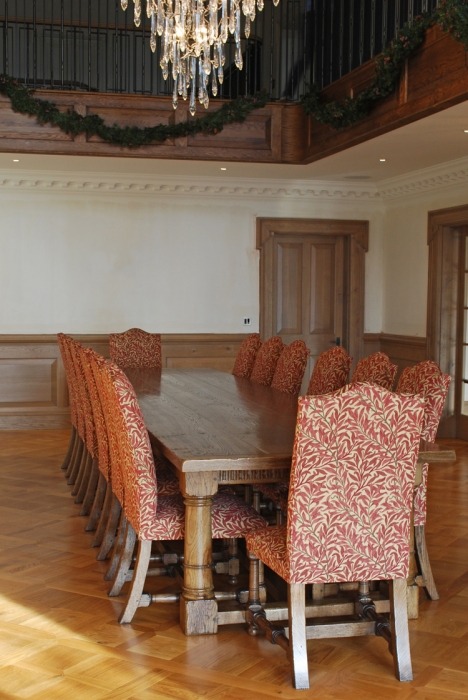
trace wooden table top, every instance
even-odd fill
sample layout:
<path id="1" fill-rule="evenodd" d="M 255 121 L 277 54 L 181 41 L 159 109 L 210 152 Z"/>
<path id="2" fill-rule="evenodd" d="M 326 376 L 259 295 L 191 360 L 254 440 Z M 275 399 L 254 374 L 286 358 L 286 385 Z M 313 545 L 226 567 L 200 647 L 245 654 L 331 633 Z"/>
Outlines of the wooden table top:
<path id="1" fill-rule="evenodd" d="M 181 369 L 127 369 L 126 373 L 135 389 L 152 443 L 172 462 L 179 471 L 187 472 L 254 469 L 282 469 L 290 467 L 297 413 L 297 399 L 287 394 L 213 369 L 199 368 Z M 418 462 L 455 462 L 454 450 L 446 450 L 433 443 L 422 441 Z"/>

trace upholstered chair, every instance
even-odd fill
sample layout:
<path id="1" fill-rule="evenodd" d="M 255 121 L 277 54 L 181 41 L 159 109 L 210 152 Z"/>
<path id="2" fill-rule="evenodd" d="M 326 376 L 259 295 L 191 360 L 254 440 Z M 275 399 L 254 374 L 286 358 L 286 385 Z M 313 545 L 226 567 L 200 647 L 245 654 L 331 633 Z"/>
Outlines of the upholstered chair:
<path id="1" fill-rule="evenodd" d="M 120 591 L 124 582 L 131 577 L 132 583 L 124 610 L 119 620 L 122 623 L 131 622 L 137 607 L 149 604 L 142 599 L 142 592 L 150 561 L 152 541 L 183 539 L 185 526 L 185 508 L 182 496 L 159 496 L 157 490 L 157 474 L 148 435 L 135 393 L 128 379 L 116 365 L 110 363 L 104 369 L 107 379 L 108 399 L 104 405 L 106 422 L 112 425 L 115 432 L 115 441 L 119 454 L 124 495 L 123 504 L 126 522 L 120 558 L 111 589 L 110 595 Z M 212 534 L 214 538 L 227 538 L 242 537 L 251 529 L 265 526 L 267 522 L 242 500 L 227 491 L 214 496 L 212 510 Z M 138 540 L 138 551 L 135 569 L 131 572 L 133 553 L 136 540 Z"/>
<path id="2" fill-rule="evenodd" d="M 373 634 L 382 635 L 388 642 L 393 653 L 396 676 L 401 680 L 412 680 L 412 673 L 407 620 L 406 589 L 409 566 L 411 510 L 419 444 L 424 415 L 424 399 L 414 396 L 399 396 L 372 384 L 355 384 L 331 395 L 300 398 L 292 465 L 287 525 L 260 529 L 246 534 L 246 543 L 251 561 L 251 581 L 246 617 L 251 635 L 265 629 L 270 639 L 286 649 L 291 660 L 295 688 L 309 688 L 306 642 L 309 638 Z M 354 607 L 358 620 L 327 624 L 327 635 L 319 624 L 306 627 L 305 584 L 322 584 L 360 582 Z M 258 593 L 259 559 L 288 583 L 289 633 L 285 633 L 267 621 Z M 373 580 L 390 580 L 390 621 L 378 614 L 371 598 L 368 582 Z"/>
<path id="3" fill-rule="evenodd" d="M 78 384 L 75 372 L 75 367 L 69 349 L 69 343 L 70 337 L 60 332 L 57 336 L 62 357 L 69 391 L 71 418 L 72 425 L 75 425 L 76 431 L 76 438 L 75 443 L 71 457 L 67 464 L 63 465 L 68 484 L 73 485 L 79 472 L 83 458 L 86 458 L 84 417 L 78 394 Z"/>
<path id="4" fill-rule="evenodd" d="M 110 359 L 122 368 L 160 368 L 162 365 L 161 338 L 160 334 L 149 333 L 137 328 L 133 328 L 121 333 L 111 333 L 109 337 Z"/>
<path id="5" fill-rule="evenodd" d="M 383 387 L 392 392 L 398 368 L 398 366 L 393 364 L 385 353 L 377 352 L 367 357 L 359 360 L 354 370 L 351 380 L 352 383 L 363 382 L 369 382 Z"/>
<path id="6" fill-rule="evenodd" d="M 65 347 L 64 333 L 57 333 L 57 340 L 63 363 L 68 389 L 70 409 L 70 419 L 72 426 L 69 444 L 64 460 L 61 466 L 62 470 L 67 470 L 71 463 L 76 458 L 77 444 L 80 440 L 77 430 L 77 415 L 76 410 L 75 387 L 73 383 L 74 379 L 71 373 Z"/>
<path id="7" fill-rule="evenodd" d="M 420 395 L 425 399 L 425 414 L 422 438 L 430 442 L 435 442 L 438 426 L 451 381 L 451 376 L 443 373 L 435 361 L 424 361 L 415 366 L 404 369 L 398 383 L 397 392 L 401 394 Z M 439 597 L 432 573 L 425 537 L 425 528 L 427 509 L 426 505 L 428 473 L 429 465 L 425 463 L 422 468 L 422 483 L 416 487 L 414 498 L 414 510 L 415 544 L 418 564 L 422 578 L 423 584 L 430 599 L 436 601 Z"/>
<path id="8" fill-rule="evenodd" d="M 253 333 L 246 338 L 242 343 L 237 354 L 232 373 L 235 376 L 246 379 L 250 379 L 250 378 L 257 354 L 262 344 L 258 333 Z"/>
<path id="9" fill-rule="evenodd" d="M 307 395 L 322 395 L 331 393 L 341 388 L 347 384 L 350 369 L 353 358 L 349 356 L 343 347 L 334 346 L 319 355 L 313 369 L 307 391 Z"/>
<path id="10" fill-rule="evenodd" d="M 310 353 L 303 340 L 297 340 L 292 342 L 289 346 L 285 347 L 278 361 L 271 385 L 272 388 L 297 396 L 299 395 L 300 389 Z"/>
<path id="11" fill-rule="evenodd" d="M 259 350 L 250 376 L 250 380 L 259 384 L 266 386 L 271 386 L 271 385 L 278 361 L 283 351 L 284 347 L 282 339 L 278 336 L 273 336 L 262 344 Z"/>

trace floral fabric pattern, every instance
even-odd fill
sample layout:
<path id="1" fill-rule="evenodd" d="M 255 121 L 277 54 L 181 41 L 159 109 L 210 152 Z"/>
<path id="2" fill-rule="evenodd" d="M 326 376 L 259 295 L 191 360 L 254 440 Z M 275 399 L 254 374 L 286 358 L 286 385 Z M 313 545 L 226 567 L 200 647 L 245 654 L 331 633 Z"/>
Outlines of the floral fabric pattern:
<path id="1" fill-rule="evenodd" d="M 158 469 L 156 464 L 157 484 L 157 489 L 158 497 L 163 496 L 171 496 L 180 495 L 179 481 L 168 469 Z"/>
<path id="2" fill-rule="evenodd" d="M 262 544 L 255 543 L 256 532 L 247 537 L 247 545 L 252 553 L 265 555 L 265 546 L 271 553 L 267 554 L 268 564 L 273 568 L 286 551 L 285 564 L 277 564 L 279 573 L 290 583 L 322 583 L 401 578 L 406 578 L 409 564 L 409 533 L 412 498 L 420 436 L 424 417 L 424 401 L 420 397 L 400 396 L 372 384 L 355 384 L 334 395 L 300 398 L 292 465 L 287 530 L 267 528 L 261 536 Z M 280 543 L 280 532 L 284 532 L 285 546 Z"/>
<path id="3" fill-rule="evenodd" d="M 217 493 L 213 499 L 212 510 L 212 534 L 213 538 L 226 538 L 243 537 L 245 533 L 255 528 L 264 527 L 269 523 L 262 517 L 250 506 L 237 496 L 226 491 L 222 491 Z"/>
<path id="4" fill-rule="evenodd" d="M 250 378 L 257 354 L 262 344 L 258 333 L 253 333 L 244 340 L 241 345 L 236 358 L 232 372 L 233 375 L 245 379 L 250 379 Z"/>
<path id="5" fill-rule="evenodd" d="M 303 340 L 296 340 L 284 349 L 278 361 L 271 385 L 271 387 L 298 397 L 299 394 L 305 370 L 310 353 Z"/>
<path id="6" fill-rule="evenodd" d="M 323 395 L 331 393 L 346 385 L 348 378 L 351 365 L 353 358 L 349 356 L 344 348 L 336 346 L 324 352 L 319 355 L 315 364 L 313 370 L 307 391 L 307 395 Z"/>
<path id="7" fill-rule="evenodd" d="M 251 381 L 267 386 L 271 385 L 278 361 L 283 350 L 284 346 L 282 339 L 278 336 L 274 336 L 263 343 L 258 352 L 250 378 Z"/>
<path id="8" fill-rule="evenodd" d="M 66 346 L 66 338 L 68 337 L 61 333 L 57 333 L 57 339 L 64 367 L 68 389 L 70 408 L 70 419 L 73 426 L 77 429 L 77 414 L 74 378 L 74 372 L 72 372 Z"/>
<path id="9" fill-rule="evenodd" d="M 443 373 L 435 361 L 424 361 L 415 366 L 406 368 L 400 377 L 397 389 L 398 394 L 420 395 L 425 398 L 426 402 L 424 422 L 422 434 L 422 438 L 431 442 L 435 442 L 438 426 L 451 381 L 451 376 Z M 414 500 L 414 525 L 419 526 L 425 525 L 427 513 L 427 485 L 429 464 L 424 464 L 422 468 L 422 483 L 415 489 Z"/>
<path id="10" fill-rule="evenodd" d="M 70 338 L 69 343 L 70 352 L 75 366 L 75 372 L 78 383 L 78 391 L 79 399 L 81 403 L 85 426 L 86 444 L 88 451 L 93 459 L 98 459 L 98 444 L 93 411 L 89 393 L 88 385 L 81 361 L 81 350 L 82 346 L 74 340 Z"/>
<path id="11" fill-rule="evenodd" d="M 378 385 L 392 392 L 398 368 L 398 366 L 391 363 L 387 355 L 381 352 L 377 352 L 366 358 L 361 359 L 357 364 L 352 376 L 351 381 L 353 383 L 367 382 Z"/>
<path id="12" fill-rule="evenodd" d="M 91 403 L 95 428 L 96 432 L 98 453 L 98 465 L 99 469 L 108 482 L 110 478 L 110 469 L 109 446 L 105 421 L 100 399 L 92 367 L 93 361 L 98 361 L 99 356 L 93 349 L 80 346 L 81 362 L 88 389 L 89 396 Z"/>
<path id="13" fill-rule="evenodd" d="M 109 336 L 110 358 L 114 362 L 121 368 L 162 368 L 161 338 L 160 334 L 148 333 L 136 327 L 122 333 L 111 333 Z"/>
<path id="14" fill-rule="evenodd" d="M 254 488 L 260 491 L 268 498 L 273 501 L 275 505 L 279 505 L 283 512 L 287 512 L 287 507 L 289 491 L 289 482 L 278 482 L 274 483 L 259 483 L 253 484 Z"/>

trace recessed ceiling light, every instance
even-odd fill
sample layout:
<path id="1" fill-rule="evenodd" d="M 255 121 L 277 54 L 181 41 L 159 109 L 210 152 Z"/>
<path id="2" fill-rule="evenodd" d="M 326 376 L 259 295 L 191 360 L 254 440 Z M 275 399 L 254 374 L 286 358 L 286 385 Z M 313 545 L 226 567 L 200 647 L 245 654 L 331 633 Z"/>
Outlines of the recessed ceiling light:
<path id="1" fill-rule="evenodd" d="M 226 167 L 222 167 L 220 168 L 222 171 L 226 171 L 228 169 Z"/>
<path id="2" fill-rule="evenodd" d="M 19 162 L 19 159 L 13 159 L 13 162 Z"/>
<path id="3" fill-rule="evenodd" d="M 381 158 L 380 161 L 381 162 L 386 162 L 386 159 L 385 158 Z"/>
<path id="4" fill-rule="evenodd" d="M 465 128 L 464 133 L 468 133 L 468 129 L 466 129 Z"/>

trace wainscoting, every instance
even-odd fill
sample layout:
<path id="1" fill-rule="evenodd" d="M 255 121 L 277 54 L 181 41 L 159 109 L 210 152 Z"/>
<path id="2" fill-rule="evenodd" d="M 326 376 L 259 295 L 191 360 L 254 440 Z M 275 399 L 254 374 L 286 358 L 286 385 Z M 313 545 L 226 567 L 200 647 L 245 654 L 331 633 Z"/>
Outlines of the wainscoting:
<path id="1" fill-rule="evenodd" d="M 55 335 L 0 335 L 0 429 L 48 429 L 69 427 L 68 393 L 65 374 Z M 163 367 L 210 367 L 230 373 L 240 345 L 246 334 L 162 334 Z M 96 335 L 72 335 L 76 340 L 93 348 L 105 357 L 109 356 L 108 334 Z"/>
<path id="2" fill-rule="evenodd" d="M 380 351 L 386 353 L 394 364 L 397 364 L 399 368 L 397 376 L 397 381 L 403 369 L 408 366 L 412 366 L 427 359 L 426 348 L 426 337 L 406 336 L 381 333 L 379 334 L 364 334 L 364 356 L 367 356 L 375 352 Z"/>

